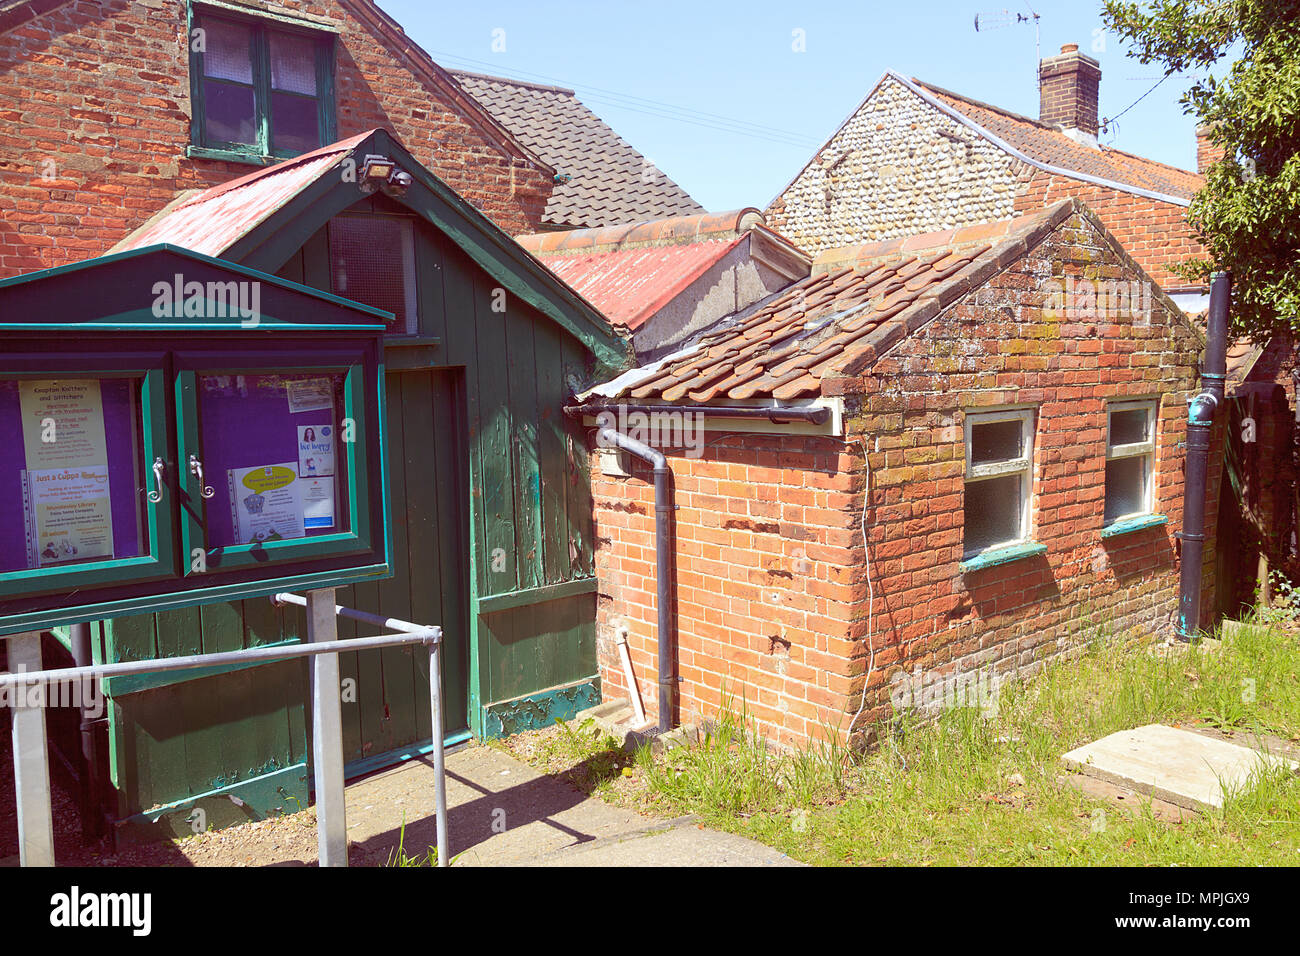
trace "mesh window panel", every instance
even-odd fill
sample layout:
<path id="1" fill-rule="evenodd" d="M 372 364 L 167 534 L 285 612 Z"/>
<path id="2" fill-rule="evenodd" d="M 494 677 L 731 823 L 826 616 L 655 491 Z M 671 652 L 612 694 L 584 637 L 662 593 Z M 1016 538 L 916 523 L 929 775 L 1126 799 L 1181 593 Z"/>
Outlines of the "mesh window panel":
<path id="1" fill-rule="evenodd" d="M 414 318 L 412 304 L 414 283 L 412 226 L 409 220 L 385 216 L 338 216 L 330 221 L 328 230 L 332 270 L 332 290 L 335 294 L 393 313 L 397 318 L 390 328 L 396 333 L 406 332 Z"/>
<path id="2" fill-rule="evenodd" d="M 217 20 L 207 20 L 202 23 L 204 48 L 203 59 L 205 76 L 248 84 L 254 83 L 250 52 L 250 31 L 246 26 Z"/>
<path id="3" fill-rule="evenodd" d="M 277 151 L 285 151 L 297 154 L 309 151 L 321 145 L 316 100 L 298 95 L 275 92 L 271 93 L 271 128 L 272 148 Z"/>
<path id="4" fill-rule="evenodd" d="M 1021 516 L 1022 512 L 1021 489 L 1022 475 L 1017 474 L 966 483 L 964 491 L 964 549 L 968 553 L 1016 540 L 1021 537 Z"/>
<path id="5" fill-rule="evenodd" d="M 206 138 L 208 142 L 251 144 L 256 143 L 254 93 L 251 87 L 236 86 L 226 82 L 209 80 L 204 85 Z"/>
<path id="6" fill-rule="evenodd" d="M 1024 455 L 1022 424 L 1018 419 L 987 423 L 971 425 L 971 440 L 972 464 L 982 464 L 992 462 L 1018 459 Z"/>
<path id="7" fill-rule="evenodd" d="M 1148 430 L 1148 412 L 1144 409 L 1131 409 L 1110 413 L 1110 442 L 1111 446 L 1145 442 L 1149 439 Z"/>
<path id="8" fill-rule="evenodd" d="M 315 66 L 316 56 L 315 44 L 309 39 L 281 34 L 271 33 L 269 37 L 272 88 L 276 90 L 315 96 L 317 91 Z"/>
<path id="9" fill-rule="evenodd" d="M 1146 511 L 1145 493 L 1147 460 L 1144 455 L 1107 461 L 1106 465 L 1104 517 L 1106 521 L 1112 521 L 1121 517 Z"/>

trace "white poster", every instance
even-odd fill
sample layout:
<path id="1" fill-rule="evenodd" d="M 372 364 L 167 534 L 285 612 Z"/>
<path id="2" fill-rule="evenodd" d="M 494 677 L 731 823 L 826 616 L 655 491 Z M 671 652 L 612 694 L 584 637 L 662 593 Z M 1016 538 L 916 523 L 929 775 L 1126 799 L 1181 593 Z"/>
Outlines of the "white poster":
<path id="1" fill-rule="evenodd" d="M 304 516 L 300 485 L 294 461 L 280 464 L 228 470 L 228 484 L 232 506 L 232 518 L 237 544 L 253 544 L 305 536 Z"/>
<path id="2" fill-rule="evenodd" d="M 300 478 L 303 507 L 304 524 L 307 529 L 333 528 L 335 521 L 334 477 L 323 478 Z"/>
<path id="3" fill-rule="evenodd" d="M 332 476 L 335 472 L 334 428 L 329 424 L 314 426 L 297 426 L 299 463 L 299 475 L 303 477 Z"/>
<path id="4" fill-rule="evenodd" d="M 27 380 L 18 383 L 25 467 L 23 484 L 29 567 L 84 560 L 113 557 L 113 533 L 101 382 L 91 379 Z"/>

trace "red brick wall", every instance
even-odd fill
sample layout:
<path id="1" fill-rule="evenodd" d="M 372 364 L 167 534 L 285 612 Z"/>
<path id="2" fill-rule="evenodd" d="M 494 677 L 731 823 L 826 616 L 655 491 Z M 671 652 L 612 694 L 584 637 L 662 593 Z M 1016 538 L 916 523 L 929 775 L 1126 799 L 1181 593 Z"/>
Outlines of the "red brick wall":
<path id="1" fill-rule="evenodd" d="M 823 724 L 845 724 L 859 637 L 856 621 L 866 600 L 858 519 L 862 500 L 851 448 L 838 439 L 750 434 L 709 435 L 702 458 L 667 448 L 675 484 L 677 652 L 680 700 L 676 720 L 690 723 L 716 714 L 725 693 L 738 711 L 743 705 L 760 733 L 787 744 L 819 736 Z M 638 468 L 629 479 L 605 476 L 598 453 L 592 462 L 598 573 L 598 653 L 604 698 L 626 697 L 626 685 L 613 635 L 619 623 L 626 623 L 636 678 L 648 715 L 657 717 L 657 671 L 654 503 L 650 472 Z"/>
<path id="2" fill-rule="evenodd" d="M 67 4 L 0 36 L 0 278 L 100 255 L 157 212 L 181 190 L 211 186 L 248 173 L 257 167 L 184 157 L 191 136 L 185 5 L 179 0 L 108 0 Z M 448 91 L 416 75 L 407 54 L 393 49 L 342 3 L 282 3 L 275 7 L 334 19 L 342 30 L 335 55 L 339 138 L 379 126 L 390 128 L 420 161 L 510 233 L 536 231 L 552 186 L 548 174 L 494 143 L 452 101 Z"/>
<path id="3" fill-rule="evenodd" d="M 1045 283 L 1070 277 L 1128 282 L 1138 277 L 1086 218 L 1075 215 L 1028 255 L 884 356 L 860 384 L 851 428 L 873 443 L 869 459 L 873 489 L 869 517 L 881 645 L 897 650 L 899 665 L 943 673 L 985 668 L 1027 674 L 1093 635 L 1138 629 L 1143 634 L 1167 636 L 1178 607 L 1178 531 L 1181 527 L 1187 396 L 1196 391 L 1200 342 L 1175 313 L 1155 299 L 1148 324 L 1104 315 L 1077 317 L 1044 315 Z M 1032 539 L 1048 548 L 1042 555 L 962 574 L 964 412 L 1020 402 L 1036 406 Z M 1107 400 L 1160 396 L 1155 481 L 1156 511 L 1169 519 L 1163 526 L 1102 539 Z M 1211 533 L 1216 526 L 1222 431 L 1212 446 L 1206 524 Z M 1214 547 L 1210 538 L 1203 563 L 1203 616 L 1214 607 Z M 877 673 L 883 695 L 893 674 Z M 876 714 L 888 712 L 885 695 Z"/>
<path id="4" fill-rule="evenodd" d="M 716 713 L 725 684 L 737 708 L 743 699 L 760 732 L 785 744 L 817 736 L 824 725 L 843 730 L 858 707 L 868 660 L 868 588 L 861 544 L 865 446 L 871 487 L 866 519 L 871 565 L 871 635 L 875 654 L 863 727 L 890 712 L 891 679 L 916 667 L 939 674 L 982 669 L 1027 674 L 1093 635 L 1136 629 L 1165 637 L 1176 614 L 1187 395 L 1197 388 L 1198 337 L 1156 299 L 1148 324 L 1110 317 L 1045 317 L 1046 282 L 1067 277 L 1131 281 L 1138 273 L 1083 216 L 1074 216 L 1023 259 L 959 301 L 879 360 L 865 376 L 831 383 L 846 400 L 848 439 L 747 435 L 708 439 L 700 459 L 669 453 L 677 483 L 677 609 L 683 722 Z M 962 575 L 965 409 L 1029 402 L 1037 407 L 1033 505 L 1034 539 L 1048 548 L 1044 555 Z M 619 621 L 626 622 L 642 697 L 653 714 L 656 672 L 653 495 L 645 473 L 623 480 L 602 475 L 598 454 L 593 470 L 600 590 L 598 632 L 603 693 L 622 697 L 624 684 L 612 635 Z M 1155 485 L 1156 507 L 1168 524 L 1102 540 L 1106 399 L 1160 396 Z M 1213 541 L 1205 554 L 1204 614 L 1214 607 Z M 1216 527 L 1219 467 L 1212 465 L 1207 527 Z M 1221 436 L 1211 451 L 1211 462 L 1221 461 Z"/>
<path id="5" fill-rule="evenodd" d="M 1085 203 L 1119 240 L 1125 249 L 1167 293 L 1182 290 L 1202 291 L 1202 288 L 1171 272 L 1169 266 L 1187 259 L 1206 256 L 1205 248 L 1199 243 L 1186 219 L 1186 208 L 1168 203 L 1036 170 L 1030 170 L 1030 174 L 1017 193 L 1015 206 L 1017 215 L 1075 196 Z"/>

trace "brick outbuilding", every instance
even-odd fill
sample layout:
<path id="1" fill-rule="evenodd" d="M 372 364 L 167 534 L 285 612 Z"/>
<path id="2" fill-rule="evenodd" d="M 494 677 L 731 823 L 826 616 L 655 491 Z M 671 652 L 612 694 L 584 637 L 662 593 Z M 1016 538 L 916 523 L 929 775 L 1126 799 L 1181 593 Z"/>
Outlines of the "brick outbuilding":
<path id="1" fill-rule="evenodd" d="M 1187 398 L 1195 392 L 1202 336 L 1089 209 L 1071 199 L 1021 218 L 822 252 L 809 278 L 710 329 L 674 354 L 582 395 L 587 423 L 610 426 L 662 450 L 674 475 L 671 606 L 676 721 L 710 718 L 728 698 L 769 738 L 790 745 L 833 732 L 859 734 L 903 697 L 1028 674 L 1094 635 L 1131 630 L 1163 635 L 1176 612 Z M 615 641 L 626 633 L 639 694 L 654 717 L 657 656 L 654 497 L 643 465 L 609 448 L 597 448 L 592 471 L 597 532 L 598 644 L 605 699 L 629 693 Z M 1214 548 L 1210 539 L 1205 556 L 1204 601 L 1212 608 Z M 781 422 L 794 410 L 826 409 L 825 421 Z M 1218 466 L 1212 465 L 1207 499 L 1211 529 L 1218 498 Z M 770 419 L 738 418 L 737 408 L 768 409 Z"/>

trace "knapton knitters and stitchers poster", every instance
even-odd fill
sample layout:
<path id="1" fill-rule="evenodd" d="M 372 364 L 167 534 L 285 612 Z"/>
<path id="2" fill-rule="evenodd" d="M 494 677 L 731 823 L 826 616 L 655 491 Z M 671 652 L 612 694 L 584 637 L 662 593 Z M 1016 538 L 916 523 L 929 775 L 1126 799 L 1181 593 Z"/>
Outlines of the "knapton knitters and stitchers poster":
<path id="1" fill-rule="evenodd" d="M 87 379 L 21 381 L 18 386 L 26 468 L 22 477 L 29 567 L 113 557 L 113 533 L 102 394 L 99 381 Z"/>

